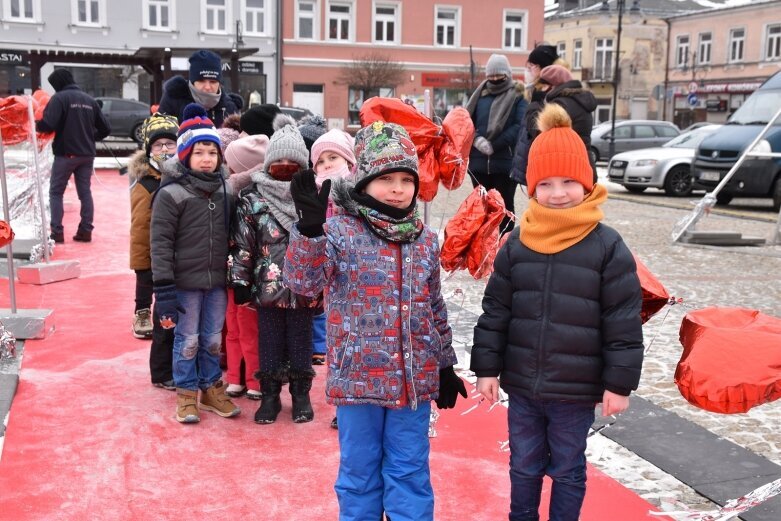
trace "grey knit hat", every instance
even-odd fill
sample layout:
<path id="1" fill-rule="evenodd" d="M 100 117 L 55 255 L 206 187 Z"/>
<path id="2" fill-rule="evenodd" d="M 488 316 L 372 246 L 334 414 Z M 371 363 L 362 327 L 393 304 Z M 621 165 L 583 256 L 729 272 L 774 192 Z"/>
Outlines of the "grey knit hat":
<path id="1" fill-rule="evenodd" d="M 308 159 L 309 155 L 308 150 L 293 118 L 285 114 L 278 114 L 274 119 L 273 125 L 274 132 L 270 139 L 266 153 L 264 165 L 264 170 L 268 171 L 268 166 L 277 161 L 284 159 L 288 159 L 297 163 L 303 168 L 308 168 Z"/>
<path id="2" fill-rule="evenodd" d="M 418 158 L 415 146 L 405 129 L 397 124 L 377 121 L 362 129 L 356 134 L 355 143 L 355 150 L 357 161 L 357 170 L 355 176 L 355 190 L 361 192 L 371 180 L 385 173 L 402 171 L 413 174 L 417 184 L 418 180 Z"/>
<path id="3" fill-rule="evenodd" d="M 486 63 L 485 70 L 486 77 L 494 75 L 502 74 L 508 77 L 512 77 L 512 72 L 510 64 L 506 56 L 502 54 L 492 54 Z"/>

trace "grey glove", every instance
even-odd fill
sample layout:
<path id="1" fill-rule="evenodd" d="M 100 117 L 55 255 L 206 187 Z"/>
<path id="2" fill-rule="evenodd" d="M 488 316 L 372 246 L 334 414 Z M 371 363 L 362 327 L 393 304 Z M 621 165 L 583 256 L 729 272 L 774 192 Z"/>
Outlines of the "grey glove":
<path id="1" fill-rule="evenodd" d="M 494 150 L 489 140 L 482 136 L 479 136 L 474 139 L 473 143 L 473 147 L 485 155 L 489 156 L 493 154 Z"/>

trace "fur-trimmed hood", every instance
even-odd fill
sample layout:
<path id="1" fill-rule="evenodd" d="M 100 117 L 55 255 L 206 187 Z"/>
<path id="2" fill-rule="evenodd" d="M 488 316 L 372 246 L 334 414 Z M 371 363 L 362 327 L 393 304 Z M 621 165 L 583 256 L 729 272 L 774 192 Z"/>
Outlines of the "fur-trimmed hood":
<path id="1" fill-rule="evenodd" d="M 358 204 L 351 196 L 350 191 L 355 186 L 353 181 L 342 178 L 332 179 L 332 182 L 330 196 L 335 205 L 343 208 L 345 212 L 351 215 L 359 216 Z"/>
<path id="2" fill-rule="evenodd" d="M 144 150 L 139 150 L 130 157 L 128 164 L 128 174 L 131 184 L 146 176 L 151 176 L 160 179 L 162 174 L 151 166 Z"/>

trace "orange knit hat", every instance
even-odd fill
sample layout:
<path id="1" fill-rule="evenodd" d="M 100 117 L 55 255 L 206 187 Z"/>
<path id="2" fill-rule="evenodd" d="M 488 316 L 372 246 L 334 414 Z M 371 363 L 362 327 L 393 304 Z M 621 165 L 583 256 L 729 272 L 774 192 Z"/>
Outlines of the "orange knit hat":
<path id="1" fill-rule="evenodd" d="M 572 122 L 565 109 L 557 103 L 548 103 L 541 112 L 537 120 L 537 125 L 541 132 L 534 140 L 530 148 L 526 176 L 529 196 L 533 195 L 538 182 L 549 177 L 568 177 L 576 180 L 584 186 L 587 193 L 593 189 L 593 171 L 589 161 L 587 150 L 580 136 L 571 128 Z"/>

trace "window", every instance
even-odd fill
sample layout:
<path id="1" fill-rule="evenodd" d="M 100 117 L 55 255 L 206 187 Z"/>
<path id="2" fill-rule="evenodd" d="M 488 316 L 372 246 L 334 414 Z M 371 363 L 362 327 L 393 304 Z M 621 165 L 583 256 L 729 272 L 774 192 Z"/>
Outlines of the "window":
<path id="1" fill-rule="evenodd" d="M 503 47 L 506 49 L 520 50 L 525 48 L 525 13 L 517 11 L 506 11 L 504 13 L 504 38 Z"/>
<path id="2" fill-rule="evenodd" d="M 363 89 L 358 87 L 349 87 L 348 92 L 348 125 L 361 125 L 359 114 L 360 109 L 364 101 L 369 98 L 378 96 L 385 97 L 394 97 L 394 88 Z"/>
<path id="3" fill-rule="evenodd" d="M 244 27 L 245 33 L 252 35 L 266 35 L 269 30 L 270 0 L 242 0 Z"/>
<path id="4" fill-rule="evenodd" d="M 105 8 L 104 0 L 72 0 L 71 4 L 73 8 L 72 22 L 74 25 L 89 26 L 99 26 L 103 25 L 102 21 L 103 19 L 102 14 Z"/>
<path id="5" fill-rule="evenodd" d="M 632 130 L 631 126 L 627 125 L 626 126 L 616 127 L 615 130 L 615 139 L 628 139 L 632 137 Z M 607 137 L 610 133 L 608 132 Z"/>
<path id="6" fill-rule="evenodd" d="M 566 43 L 562 41 L 557 43 L 557 53 L 560 59 L 567 61 L 566 60 Z"/>
<path id="7" fill-rule="evenodd" d="M 316 26 L 315 22 L 316 18 L 316 0 L 298 0 L 296 3 L 296 39 L 316 39 Z"/>
<path id="8" fill-rule="evenodd" d="M 611 80 L 613 69 L 612 64 L 614 51 L 612 38 L 597 38 L 595 42 L 594 76 L 596 78 L 606 80 Z"/>
<path id="9" fill-rule="evenodd" d="M 435 6 L 435 46 L 454 47 L 459 46 L 459 38 L 458 31 L 460 12 L 458 8 L 452 7 Z"/>
<path id="10" fill-rule="evenodd" d="M 676 54 L 675 63 L 677 68 L 687 68 L 689 65 L 689 40 L 690 40 L 688 35 L 681 35 L 676 37 Z"/>
<path id="11" fill-rule="evenodd" d="M 582 67 L 582 40 L 578 39 L 573 41 L 573 63 L 572 61 L 573 70 L 580 70 Z"/>
<path id="12" fill-rule="evenodd" d="M 775 25 L 771 25 L 767 27 L 767 31 L 765 51 L 765 60 L 777 60 L 781 59 L 781 24 L 777 24 Z"/>
<path id="13" fill-rule="evenodd" d="M 676 130 L 671 127 L 664 125 L 659 125 L 653 127 L 657 135 L 657 136 L 665 138 L 672 138 L 677 136 L 680 134 Z"/>
<path id="14" fill-rule="evenodd" d="M 174 0 L 144 0 L 143 5 L 143 25 L 145 29 L 156 30 L 170 30 L 174 29 L 174 22 L 171 18 L 171 14 L 175 12 Z"/>
<path id="15" fill-rule="evenodd" d="M 373 41 L 376 43 L 397 43 L 399 35 L 398 27 L 399 25 L 398 18 L 399 6 L 395 4 L 389 4 L 377 3 L 374 7 L 374 36 Z"/>
<path id="16" fill-rule="evenodd" d="M 697 60 L 698 64 L 702 65 L 706 64 L 710 64 L 711 60 L 712 39 L 712 35 L 709 31 L 708 33 L 700 33 L 699 38 L 699 42 L 697 56 Z"/>
<path id="17" fill-rule="evenodd" d="M 331 2 L 328 8 L 328 18 L 327 23 L 329 40 L 347 42 L 352 40 L 351 32 L 352 10 L 352 3 L 335 2 Z"/>
<path id="18" fill-rule="evenodd" d="M 734 29 L 730 30 L 728 62 L 732 63 L 743 61 L 744 54 L 745 30 L 741 28 L 742 29 Z"/>
<path id="19" fill-rule="evenodd" d="M 229 17 L 227 0 L 205 0 L 204 5 L 203 28 L 203 32 L 220 33 L 227 33 L 228 29 L 228 21 Z"/>
<path id="20" fill-rule="evenodd" d="M 4 19 L 10 21 L 33 22 L 39 21 L 40 17 L 40 0 L 3 0 L 3 5 Z"/>
<path id="21" fill-rule="evenodd" d="M 643 125 L 635 125 L 634 128 L 634 137 L 640 139 L 647 139 L 656 137 L 653 126 Z"/>

